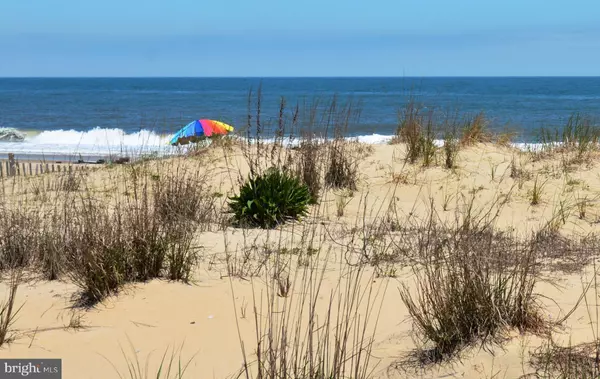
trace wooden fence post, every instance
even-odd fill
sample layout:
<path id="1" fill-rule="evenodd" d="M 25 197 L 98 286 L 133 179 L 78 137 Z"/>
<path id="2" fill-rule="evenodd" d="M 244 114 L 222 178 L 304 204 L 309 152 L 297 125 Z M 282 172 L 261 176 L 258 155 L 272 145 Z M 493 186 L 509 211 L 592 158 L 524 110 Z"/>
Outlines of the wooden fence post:
<path id="1" fill-rule="evenodd" d="M 13 176 L 16 174 L 15 165 L 14 153 L 9 153 L 8 155 L 9 171 L 11 176 Z"/>

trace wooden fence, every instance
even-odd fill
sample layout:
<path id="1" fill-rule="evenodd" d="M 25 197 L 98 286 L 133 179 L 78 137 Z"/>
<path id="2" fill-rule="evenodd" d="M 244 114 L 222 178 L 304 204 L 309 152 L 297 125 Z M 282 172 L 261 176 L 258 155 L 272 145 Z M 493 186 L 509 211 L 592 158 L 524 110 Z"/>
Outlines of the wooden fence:
<path id="1" fill-rule="evenodd" d="M 15 176 L 30 176 L 53 172 L 70 172 L 83 170 L 87 167 L 84 165 L 76 165 L 59 163 L 33 162 L 19 162 L 14 158 L 14 154 L 8 154 L 8 161 L 0 162 L 0 178 Z"/>

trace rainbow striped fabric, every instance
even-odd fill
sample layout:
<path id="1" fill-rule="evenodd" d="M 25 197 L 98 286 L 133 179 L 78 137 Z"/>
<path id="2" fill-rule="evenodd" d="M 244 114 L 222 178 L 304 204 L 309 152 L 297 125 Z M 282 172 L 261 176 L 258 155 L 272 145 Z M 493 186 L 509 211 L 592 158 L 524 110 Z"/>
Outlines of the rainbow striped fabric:
<path id="1" fill-rule="evenodd" d="M 206 137 L 210 137 L 213 135 L 225 135 L 235 129 L 232 126 L 222 122 L 213 120 L 203 119 L 199 119 L 191 122 L 176 133 L 170 141 L 170 145 L 184 145 L 190 142 L 196 142 Z"/>

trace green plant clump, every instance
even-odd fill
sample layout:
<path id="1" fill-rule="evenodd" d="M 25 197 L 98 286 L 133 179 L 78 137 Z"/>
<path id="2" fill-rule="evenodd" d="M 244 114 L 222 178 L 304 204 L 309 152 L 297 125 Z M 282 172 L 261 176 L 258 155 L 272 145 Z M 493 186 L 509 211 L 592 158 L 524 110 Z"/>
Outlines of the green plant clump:
<path id="1" fill-rule="evenodd" d="M 309 188 L 293 175 L 283 170 L 275 168 L 271 168 L 264 173 L 248 179 L 242 186 L 238 196 L 230 197 L 229 206 L 235 222 L 239 225 L 265 228 L 272 228 L 291 220 L 297 220 L 304 216 L 308 213 L 308 207 L 312 199 Z"/>

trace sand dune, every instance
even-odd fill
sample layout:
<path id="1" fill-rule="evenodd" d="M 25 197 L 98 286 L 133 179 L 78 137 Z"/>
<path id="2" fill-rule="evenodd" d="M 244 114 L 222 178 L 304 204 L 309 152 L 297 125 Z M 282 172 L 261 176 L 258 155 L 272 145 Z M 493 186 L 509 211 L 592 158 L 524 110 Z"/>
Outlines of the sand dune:
<path id="1" fill-rule="evenodd" d="M 192 284 L 159 280 L 128 285 L 118 294 L 89 309 L 73 307 L 73 298 L 79 290 L 66 276 L 54 281 L 37 280 L 27 282 L 19 288 L 16 305 L 24 305 L 14 325 L 16 339 L 0 348 L 0 356 L 14 358 L 62 358 L 64 379 L 101 379 L 119 377 L 117 371 L 127 378 L 127 361 L 148 362 L 150 374 L 155 372 L 165 351 L 172 348 L 183 362 L 190 361 L 185 378 L 224 378 L 236 376 L 243 364 L 242 340 L 249 360 L 253 362 L 256 345 L 255 304 L 259 322 L 266 322 L 269 277 L 268 270 L 254 277 L 232 277 L 228 275 L 226 256 L 240 257 L 253 246 L 277 248 L 303 246 L 302 231 L 315 233 L 315 245 L 322 251 L 311 265 L 325 269 L 316 314 L 325 317 L 330 307 L 330 294 L 338 288 L 340 277 L 348 274 L 348 246 L 352 233 L 385 218 L 392 208 L 397 220 L 426 220 L 433 208 L 439 220 L 451 223 L 466 212 L 470 199 L 476 212 L 498 214 L 494 226 L 525 238 L 550 223 L 563 236 L 574 238 L 598 232 L 598 209 L 596 201 L 600 188 L 600 168 L 593 159 L 565 169 L 564 156 L 558 153 L 545 157 L 491 144 L 480 144 L 460 150 L 454 170 L 442 168 L 442 157 L 438 157 L 438 165 L 429 168 L 406 163 L 404 145 L 377 145 L 362 152 L 359 168 L 359 182 L 357 191 L 327 190 L 304 224 L 288 225 L 272 232 L 231 228 L 197 233 L 195 241 L 202 246 L 201 259 L 194 272 Z M 358 280 L 360 291 L 376 290 L 372 304 L 363 299 L 359 312 L 375 309 L 367 329 L 374 336 L 370 378 L 405 378 L 410 377 L 515 378 L 534 371 L 529 362 L 530 352 L 543 344 L 545 338 L 512 330 L 506 333 L 505 340 L 484 350 L 476 346 L 462 351 L 460 360 L 424 367 L 414 367 L 405 363 L 418 344 L 408 311 L 399 294 L 402 284 L 416 289 L 411 267 L 404 262 L 397 262 L 383 275 L 367 263 Z M 214 148 L 206 155 L 145 163 L 151 167 L 185 167 L 189 170 L 209 170 L 210 184 L 223 207 L 227 196 L 237 189 L 237 177 L 247 175 L 249 167 L 235 146 L 225 162 L 222 149 Z M 578 302 L 582 289 L 594 276 L 594 266 L 568 272 L 546 270 L 545 275 L 553 278 L 553 283 L 539 282 L 536 291 L 542 294 L 547 320 L 558 320 Z M 553 337 L 562 344 L 592 342 L 598 327 L 595 314 L 597 301 L 593 290 L 587 296 L 590 306 L 580 305 Z M 121 176 L 130 174 L 126 165 L 89 172 L 88 182 L 94 193 L 108 201 L 126 192 Z M 296 254 L 286 254 L 285 259 L 291 279 L 291 297 L 275 296 L 278 306 L 291 311 L 310 287 L 301 277 Z M 7 190 L 16 186 L 9 179 L 4 182 L 7 199 L 32 198 L 32 191 Z M 542 185 L 539 205 L 531 205 L 533 187 Z M 29 188 L 36 178 L 21 179 L 20 188 Z M 0 283 L 0 298 L 7 296 L 7 285 Z M 266 266 L 273 268 L 278 264 L 270 257 Z M 301 317 L 295 311 L 289 317 Z"/>

